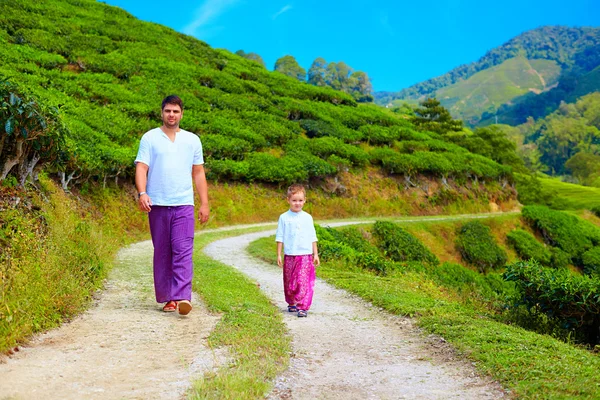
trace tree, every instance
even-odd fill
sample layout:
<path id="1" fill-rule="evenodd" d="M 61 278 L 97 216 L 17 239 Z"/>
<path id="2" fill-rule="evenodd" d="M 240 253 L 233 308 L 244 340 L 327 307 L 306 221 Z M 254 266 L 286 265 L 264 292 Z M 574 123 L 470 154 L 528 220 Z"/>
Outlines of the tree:
<path id="1" fill-rule="evenodd" d="M 373 102 L 373 96 L 371 95 L 372 89 L 372 85 L 368 76 L 365 72 L 360 71 L 356 71 L 351 74 L 350 79 L 350 87 L 351 93 L 357 101 L 362 102 Z"/>
<path id="2" fill-rule="evenodd" d="M 305 81 L 306 77 L 306 70 L 300 66 L 294 57 L 290 55 L 286 55 L 278 59 L 275 64 L 274 70 L 282 73 L 286 75 L 297 79 L 300 81 Z"/>
<path id="3" fill-rule="evenodd" d="M 317 86 L 328 86 L 325 80 L 326 68 L 326 60 L 320 57 L 315 59 L 312 64 L 308 72 L 308 83 Z"/>
<path id="4" fill-rule="evenodd" d="M 0 119 L 2 132 L 0 138 L 0 181 L 4 180 L 16 167 L 20 185 L 23 186 L 28 177 L 33 177 L 43 164 L 57 162 L 66 157 L 65 146 L 65 139 L 67 130 L 58 114 L 58 109 L 41 104 L 37 99 L 24 93 L 16 86 L 8 82 L 0 82 Z"/>
<path id="5" fill-rule="evenodd" d="M 443 107 L 437 99 L 433 98 L 429 98 L 420 103 L 421 107 L 415 108 L 415 115 L 412 119 L 412 121 L 421 131 L 429 131 L 441 134 L 446 134 L 452 132 L 460 132 L 463 128 L 463 123 L 459 120 L 454 120 L 447 109 Z"/>
<path id="6" fill-rule="evenodd" d="M 592 153 L 600 136 L 596 127 L 587 125 L 585 119 L 579 118 L 571 118 L 555 116 L 544 123 L 540 130 L 541 135 L 537 142 L 539 150 L 542 153 L 541 160 L 544 164 L 548 165 L 554 173 L 559 174 L 564 173 L 565 162 L 580 151 L 585 150 Z"/>
<path id="7" fill-rule="evenodd" d="M 266 65 L 262 57 L 258 54 L 253 52 L 247 53 L 240 49 L 234 53 L 236 54 L 247 59 L 254 61 L 258 63 L 262 66 L 266 68 Z"/>
<path id="8" fill-rule="evenodd" d="M 572 174 L 582 184 L 586 185 L 596 180 L 600 175 L 600 155 L 597 155 L 584 152 L 579 152 L 570 158 L 565 164 L 566 170 Z"/>

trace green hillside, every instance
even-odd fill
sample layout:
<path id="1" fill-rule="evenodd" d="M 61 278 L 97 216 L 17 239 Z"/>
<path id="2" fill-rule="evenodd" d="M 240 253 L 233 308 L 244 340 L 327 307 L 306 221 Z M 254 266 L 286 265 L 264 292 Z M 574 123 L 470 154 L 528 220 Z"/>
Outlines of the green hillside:
<path id="1" fill-rule="evenodd" d="M 476 62 L 458 67 L 441 76 L 417 84 L 398 92 L 375 92 L 376 104 L 387 105 L 397 105 L 403 101 L 423 100 L 428 97 L 438 97 L 446 107 L 450 107 L 454 118 L 460 118 L 472 125 L 487 125 L 496 121 L 517 126 L 526 121 L 529 116 L 536 118 L 544 117 L 555 110 L 562 100 L 573 101 L 579 97 L 597 90 L 600 85 L 599 75 L 591 72 L 600 65 L 600 28 L 574 28 L 555 26 L 546 26 L 526 32 L 491 50 Z"/>
<path id="2" fill-rule="evenodd" d="M 435 97 L 457 118 L 464 120 L 473 125 L 477 123 L 483 113 L 495 113 L 499 106 L 529 92 L 540 93 L 556 83 L 561 71 L 560 67 L 555 61 L 538 59 L 534 60 L 529 60 L 524 57 L 520 56 L 505 61 L 501 64 L 479 72 L 465 80 L 439 90 L 435 93 Z"/>
<path id="3" fill-rule="evenodd" d="M 28 94 L 45 106 L 58 106 L 67 130 L 62 154 L 44 167 L 49 172 L 59 172 L 79 183 L 131 177 L 139 137 L 147 130 L 160 124 L 159 105 L 165 95 L 176 93 L 182 97 L 186 106 L 182 127 L 200 135 L 204 145 L 209 179 L 246 182 L 284 183 L 333 177 L 340 172 L 372 165 L 391 174 L 457 178 L 496 178 L 509 173 L 507 169 L 488 159 L 451 144 L 439 145 L 440 135 L 418 131 L 405 118 L 376 106 L 359 104 L 349 95 L 333 89 L 313 86 L 265 69 L 259 64 L 224 50 L 212 49 L 205 43 L 162 26 L 138 20 L 121 9 L 90 0 L 41 2 L 10 0 L 0 2 L 0 75 L 18 87 L 4 91 L 5 100 L 11 98 L 9 93 Z M 0 155 L 0 165 L 6 165 L 19 138 L 12 129 L 6 129 L 8 143 Z M 36 159 L 35 146 L 30 146 L 12 172 Z M 420 143 L 419 150 L 398 144 L 407 140 Z"/>

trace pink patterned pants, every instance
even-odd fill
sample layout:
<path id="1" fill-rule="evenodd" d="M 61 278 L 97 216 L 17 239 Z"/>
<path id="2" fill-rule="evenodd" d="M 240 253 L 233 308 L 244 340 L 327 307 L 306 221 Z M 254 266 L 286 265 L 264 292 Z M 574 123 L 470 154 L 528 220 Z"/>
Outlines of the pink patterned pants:
<path id="1" fill-rule="evenodd" d="M 285 299 L 288 305 L 296 305 L 299 310 L 309 310 L 311 305 L 314 291 L 315 277 L 315 269 L 312 255 L 284 255 L 283 280 Z"/>

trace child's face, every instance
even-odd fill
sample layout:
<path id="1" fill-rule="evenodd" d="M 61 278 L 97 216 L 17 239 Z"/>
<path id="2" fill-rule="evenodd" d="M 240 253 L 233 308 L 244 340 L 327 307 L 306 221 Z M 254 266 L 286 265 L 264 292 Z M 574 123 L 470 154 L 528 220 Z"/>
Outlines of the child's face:
<path id="1" fill-rule="evenodd" d="M 305 203 L 305 196 L 303 192 L 299 192 L 294 194 L 287 198 L 288 203 L 290 204 L 290 208 L 293 212 L 297 212 L 301 211 Z"/>

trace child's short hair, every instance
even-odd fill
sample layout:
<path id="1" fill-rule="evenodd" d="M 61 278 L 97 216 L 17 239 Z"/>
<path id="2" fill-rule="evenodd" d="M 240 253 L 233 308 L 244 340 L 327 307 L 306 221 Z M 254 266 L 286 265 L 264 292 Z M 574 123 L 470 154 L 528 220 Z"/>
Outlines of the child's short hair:
<path id="1" fill-rule="evenodd" d="M 291 196 L 300 192 L 302 192 L 306 198 L 306 191 L 303 185 L 299 184 L 292 184 L 287 190 L 287 198 L 290 198 Z"/>

